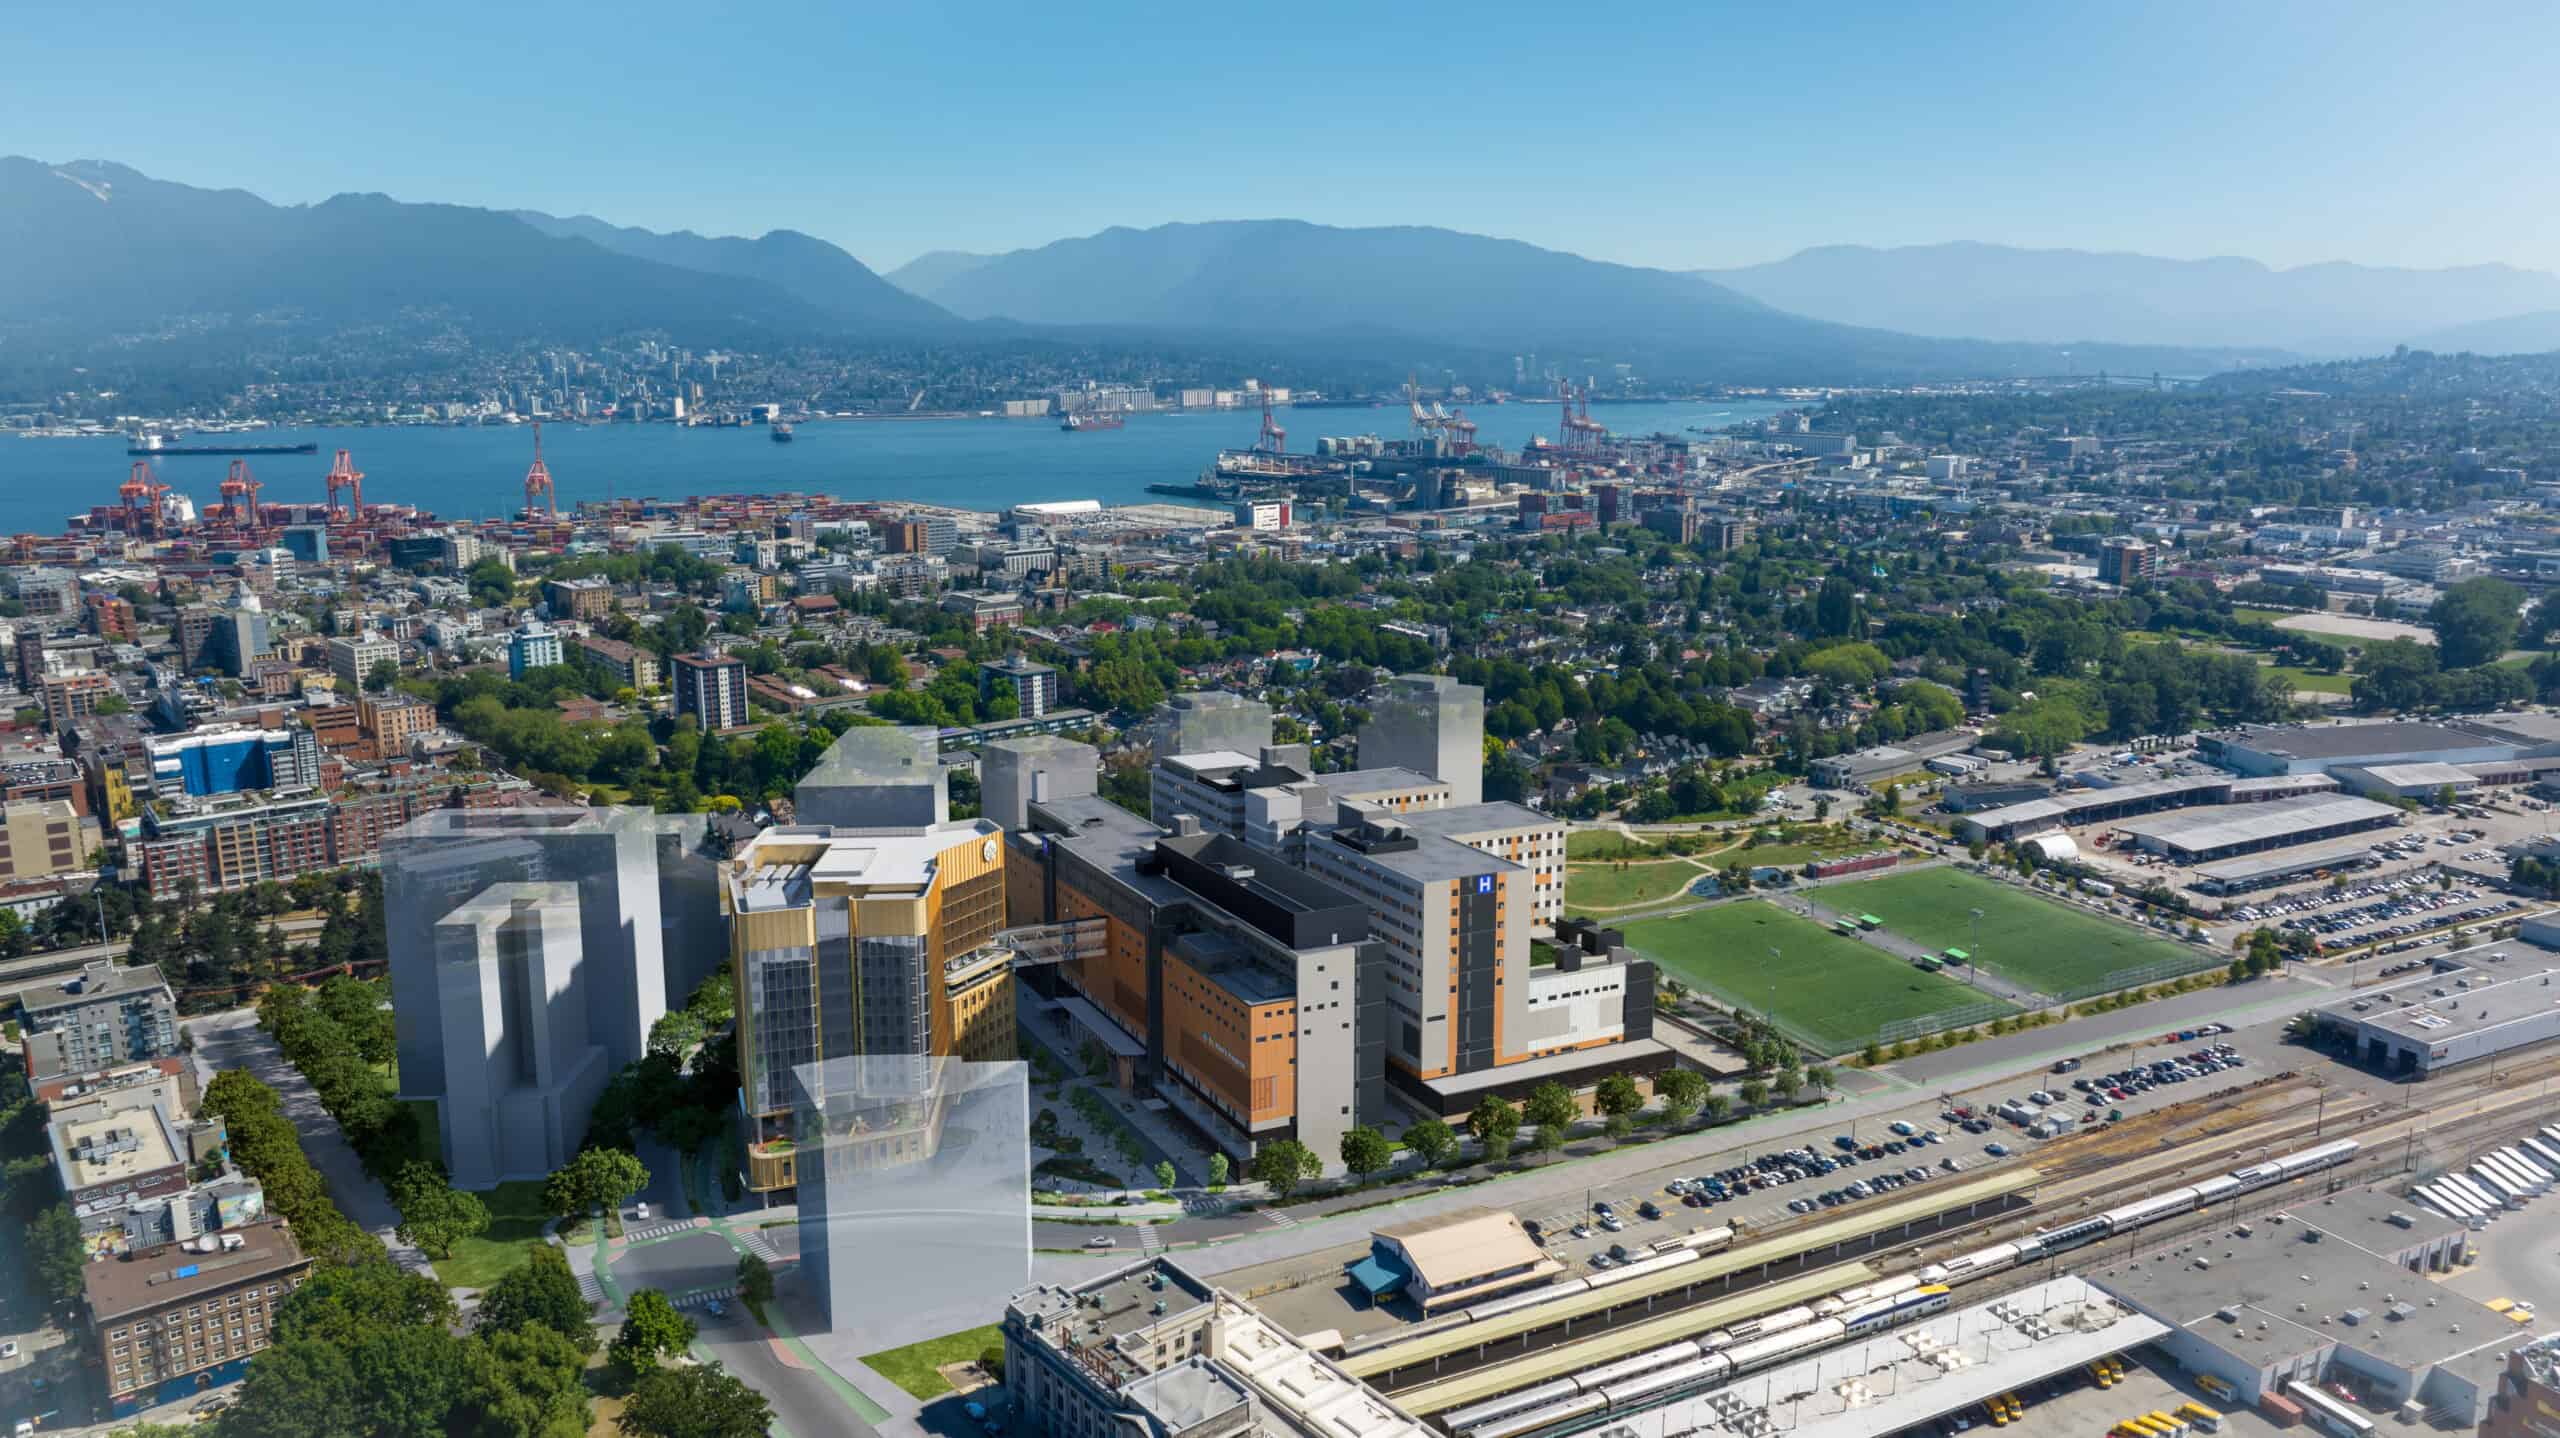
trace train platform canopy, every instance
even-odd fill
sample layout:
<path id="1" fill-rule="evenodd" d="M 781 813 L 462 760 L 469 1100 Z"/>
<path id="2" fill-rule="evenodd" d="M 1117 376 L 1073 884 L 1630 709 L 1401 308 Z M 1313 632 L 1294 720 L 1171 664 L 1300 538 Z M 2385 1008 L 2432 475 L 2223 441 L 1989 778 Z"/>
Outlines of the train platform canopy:
<path id="1" fill-rule="evenodd" d="M 2170 1326 L 2129 1309 L 2077 1277 L 2062 1276 L 1977 1305 L 1813 1353 L 1804 1359 L 1645 1411 L 1611 1416 L 1613 1432 L 1621 1428 L 1636 1438 L 1665 1438 L 1702 1430 L 1747 1433 L 1783 1431 L 1791 1438 L 1866 1438 L 1923 1423 L 2161 1338 Z"/>

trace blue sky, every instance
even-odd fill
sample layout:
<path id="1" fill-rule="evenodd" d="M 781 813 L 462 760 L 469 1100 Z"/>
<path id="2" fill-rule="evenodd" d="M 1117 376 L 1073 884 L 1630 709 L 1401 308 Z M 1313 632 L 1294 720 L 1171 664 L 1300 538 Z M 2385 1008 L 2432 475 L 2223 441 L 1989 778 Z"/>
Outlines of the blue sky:
<path id="1" fill-rule="evenodd" d="M 1284 215 L 1337 224 L 1429 223 L 1527 240 L 1604 259 L 1676 267 L 1753 263 L 1821 243 L 1906 244 L 1958 239 L 2304 262 L 2560 265 L 2560 203 L 2548 171 L 2560 100 L 2545 71 L 2560 11 L 2498 5 L 1782 6 L 1214 5 L 1107 11 L 1069 5 L 686 4 L 381 6 L 250 0 L 242 5 L 20 6 L 0 95 L 0 153 L 118 160 L 162 177 L 304 203 L 349 189 L 722 233 L 801 228 L 885 270 L 931 248 L 1002 250 L 1121 224 Z"/>

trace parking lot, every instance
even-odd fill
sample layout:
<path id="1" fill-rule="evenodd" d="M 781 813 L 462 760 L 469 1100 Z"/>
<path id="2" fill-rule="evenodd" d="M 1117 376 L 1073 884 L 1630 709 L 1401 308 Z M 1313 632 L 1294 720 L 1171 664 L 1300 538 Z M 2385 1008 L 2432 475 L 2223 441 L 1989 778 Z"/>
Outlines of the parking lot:
<path id="1" fill-rule="evenodd" d="M 1828 1133 L 1819 1130 L 1819 1110 L 1806 1110 L 1764 1147 L 1744 1147 L 1659 1168 L 1629 1180 L 1586 1191 L 1581 1199 L 1522 1206 L 1518 1215 L 1551 1256 L 1579 1271 L 1614 1266 L 1625 1254 L 1696 1228 L 1736 1223 L 1752 1234 L 1887 1197 L 1910 1197 L 1910 1189 L 2028 1159 L 2042 1143 L 2084 1123 L 2145 1112 L 2204 1091 L 2189 1084 L 2221 1089 L 2271 1071 L 2235 1046 L 2209 1063 L 2185 1061 L 2227 1038 L 2198 1029 L 2186 1043 L 2097 1071 L 2086 1059 L 2056 1061 L 2072 1067 L 2048 1076 L 2045 1086 L 2019 1080 L 1954 1096 L 1951 1104 L 1915 1095 L 1913 1106 Z M 2109 1077 L 2106 1095 L 2074 1085 Z"/>

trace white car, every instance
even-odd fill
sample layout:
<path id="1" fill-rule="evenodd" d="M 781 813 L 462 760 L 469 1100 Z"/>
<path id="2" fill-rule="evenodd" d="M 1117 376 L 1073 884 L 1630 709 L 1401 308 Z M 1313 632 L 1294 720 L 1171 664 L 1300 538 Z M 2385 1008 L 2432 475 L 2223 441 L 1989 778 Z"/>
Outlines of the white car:
<path id="1" fill-rule="evenodd" d="M 646 1221 L 651 1217 L 650 1205 L 644 1201 L 635 1205 L 633 1217 L 639 1221 Z"/>

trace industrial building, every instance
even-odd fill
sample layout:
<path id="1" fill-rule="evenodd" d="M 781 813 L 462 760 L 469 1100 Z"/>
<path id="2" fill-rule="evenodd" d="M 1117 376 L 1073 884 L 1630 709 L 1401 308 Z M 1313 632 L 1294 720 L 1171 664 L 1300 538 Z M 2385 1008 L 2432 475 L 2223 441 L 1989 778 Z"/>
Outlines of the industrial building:
<path id="1" fill-rule="evenodd" d="M 2433 800 L 2446 791 L 2464 795 L 2484 782 L 2480 774 L 2473 769 L 2439 761 L 2401 764 L 2339 766 L 2330 771 L 2348 791 L 2372 797 Z"/>
<path id="2" fill-rule="evenodd" d="M 2497 1314 L 2422 1277 L 2460 1262 L 2468 1236 L 2461 1224 L 2374 1189 L 2357 1189 L 2300 1202 L 2276 1215 L 2232 1221 L 2088 1276 L 2092 1283 L 2135 1312 L 2167 1326 L 2158 1347 L 2188 1372 L 2218 1378 L 2254 1407 L 2269 1393 L 2306 1407 L 2305 1386 L 2342 1385 L 2366 1408 L 2469 1430 L 2486 1415 L 2514 1328 Z"/>
<path id="3" fill-rule="evenodd" d="M 2124 821 L 2119 830 L 2145 851 L 2164 855 L 2181 864 L 2200 864 L 2400 825 L 2404 816 L 2398 807 L 2366 799 L 2333 795 L 2314 795 Z"/>
<path id="4" fill-rule="evenodd" d="M 2198 867 L 2195 887 L 2201 892 L 2221 896 L 2233 896 L 2363 866 L 2374 861 L 2368 844 L 2351 841 L 2281 854 L 2271 854 L 2233 859 Z"/>
<path id="5" fill-rule="evenodd" d="M 2058 828 L 2115 822 L 2147 814 L 2194 806 L 2257 803 L 2337 790 L 2337 781 L 2325 775 L 2297 775 L 2254 778 L 2202 775 L 2058 792 L 2046 797 L 1965 814 L 1956 821 L 1956 837 L 1965 842 L 2002 843 Z"/>
<path id="6" fill-rule="evenodd" d="M 1859 789 L 1922 770 L 1930 761 L 1964 753 L 1977 743 L 1980 736 L 1970 731 L 1950 730 L 1916 736 L 1892 745 L 1878 746 L 1815 760 L 1809 767 L 1809 777 L 1816 788 Z"/>
<path id="7" fill-rule="evenodd" d="M 2493 981 L 2464 974 L 2441 973 L 2390 989 L 2370 990 L 2333 1002 L 2315 1011 L 2318 1024 L 2357 1062 L 2384 1073 L 2425 1076 L 2560 1036 L 2560 970 L 2546 968 Z"/>
<path id="8" fill-rule="evenodd" d="M 2560 721 L 2538 715 L 2502 714 L 2489 719 L 2434 722 L 2402 721 L 2280 726 L 2244 729 L 2199 736 L 2198 751 L 2206 760 L 2244 775 L 2327 774 L 2339 769 L 2421 764 L 2502 765 L 2521 759 L 2560 755 Z"/>

